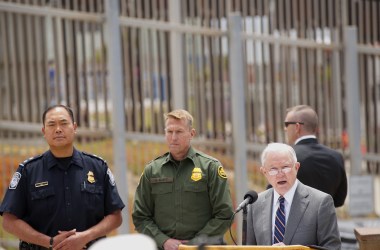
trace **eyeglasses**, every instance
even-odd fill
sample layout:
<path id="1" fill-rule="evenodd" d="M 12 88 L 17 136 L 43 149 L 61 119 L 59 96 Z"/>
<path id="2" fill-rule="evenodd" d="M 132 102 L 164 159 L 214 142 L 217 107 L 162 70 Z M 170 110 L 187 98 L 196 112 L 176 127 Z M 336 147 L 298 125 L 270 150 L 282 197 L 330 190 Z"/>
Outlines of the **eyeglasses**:
<path id="1" fill-rule="evenodd" d="M 270 176 L 274 176 L 280 173 L 280 172 L 285 174 L 290 172 L 292 168 L 293 167 L 287 167 L 289 166 L 285 167 L 284 167 L 280 169 L 271 169 L 268 171 L 267 171 Z"/>
<path id="2" fill-rule="evenodd" d="M 285 123 L 284 121 L 284 126 L 287 127 L 291 124 L 299 124 L 304 125 L 304 122 L 298 122 L 290 121 L 286 121 Z"/>

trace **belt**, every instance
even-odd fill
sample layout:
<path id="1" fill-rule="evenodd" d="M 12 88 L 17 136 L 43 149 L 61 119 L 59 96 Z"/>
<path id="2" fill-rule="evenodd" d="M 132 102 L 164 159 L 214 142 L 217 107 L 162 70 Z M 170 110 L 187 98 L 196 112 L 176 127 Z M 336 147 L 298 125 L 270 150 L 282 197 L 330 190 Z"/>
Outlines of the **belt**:
<path id="1" fill-rule="evenodd" d="M 38 245 L 32 244 L 24 241 L 20 241 L 19 246 L 19 250 L 47 250 L 49 249 Z"/>
<path id="2" fill-rule="evenodd" d="M 49 250 L 49 248 L 45 248 L 45 247 L 34 244 L 29 243 L 24 241 L 20 241 L 19 246 L 19 250 Z M 91 241 L 88 243 L 86 245 L 83 249 L 87 249 L 88 248 L 97 241 L 105 237 L 101 237 L 96 239 L 92 241 Z"/>

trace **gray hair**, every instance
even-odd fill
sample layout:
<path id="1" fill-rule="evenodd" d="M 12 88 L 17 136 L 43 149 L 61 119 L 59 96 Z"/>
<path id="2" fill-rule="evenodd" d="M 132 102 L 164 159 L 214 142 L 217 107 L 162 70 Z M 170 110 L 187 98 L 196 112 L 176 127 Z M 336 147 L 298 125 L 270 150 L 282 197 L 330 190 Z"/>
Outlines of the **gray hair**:
<path id="1" fill-rule="evenodd" d="M 297 157 L 295 152 L 293 148 L 290 146 L 286 144 L 282 143 L 269 143 L 263 151 L 261 155 L 261 163 L 263 167 L 269 153 L 284 153 L 288 155 L 291 160 L 293 160 L 293 164 L 297 162 Z"/>

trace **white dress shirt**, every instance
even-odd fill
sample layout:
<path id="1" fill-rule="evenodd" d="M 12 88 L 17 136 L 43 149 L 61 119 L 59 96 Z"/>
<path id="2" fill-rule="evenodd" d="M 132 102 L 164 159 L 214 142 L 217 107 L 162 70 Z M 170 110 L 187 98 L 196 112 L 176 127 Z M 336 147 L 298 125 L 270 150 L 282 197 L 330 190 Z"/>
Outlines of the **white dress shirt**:
<path id="1" fill-rule="evenodd" d="M 289 214 L 291 206 L 298 183 L 298 182 L 297 178 L 295 182 L 289 191 L 284 195 L 285 200 L 284 203 L 285 209 L 285 213 L 286 223 L 288 220 Z M 273 238 L 275 223 L 276 212 L 280 204 L 279 199 L 280 195 L 274 190 L 273 200 L 272 211 L 272 238 Z"/>

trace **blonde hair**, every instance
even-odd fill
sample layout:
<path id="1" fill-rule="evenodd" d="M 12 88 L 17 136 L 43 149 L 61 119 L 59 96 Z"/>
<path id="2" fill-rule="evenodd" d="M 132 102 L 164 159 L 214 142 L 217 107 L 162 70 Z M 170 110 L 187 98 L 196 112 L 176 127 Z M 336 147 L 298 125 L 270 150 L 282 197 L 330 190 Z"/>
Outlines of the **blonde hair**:
<path id="1" fill-rule="evenodd" d="M 188 126 L 191 127 L 192 127 L 193 123 L 193 117 L 188 111 L 181 109 L 176 109 L 178 110 L 174 110 L 164 115 L 165 119 L 165 121 L 169 118 L 180 119 L 178 120 L 183 120 L 187 121 Z"/>

